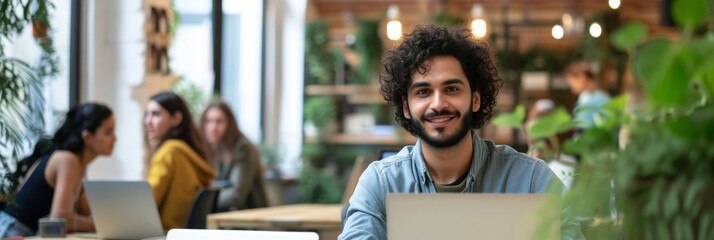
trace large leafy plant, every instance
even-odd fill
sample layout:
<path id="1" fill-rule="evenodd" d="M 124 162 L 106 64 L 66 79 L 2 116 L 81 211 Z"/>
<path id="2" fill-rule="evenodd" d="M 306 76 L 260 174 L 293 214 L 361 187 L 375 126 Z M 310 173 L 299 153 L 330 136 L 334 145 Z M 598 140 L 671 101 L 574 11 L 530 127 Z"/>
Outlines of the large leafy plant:
<path id="1" fill-rule="evenodd" d="M 714 20 L 709 3 L 704 0 L 678 0 L 673 3 L 672 12 L 675 21 L 682 31 L 680 38 L 676 41 L 663 38 L 655 38 L 641 44 L 647 31 L 644 25 L 635 23 L 625 26 L 612 40 L 618 46 L 631 54 L 636 77 L 645 95 L 645 102 L 640 106 L 641 110 L 628 125 L 630 136 L 625 148 L 618 156 L 615 183 L 616 195 L 619 199 L 617 208 L 623 215 L 623 237 L 638 239 L 714 239 L 714 180 L 714 147 L 714 102 L 714 33 L 710 26 L 704 26 L 705 22 Z M 707 31 L 703 34 L 694 34 L 699 31 Z"/>
<path id="2" fill-rule="evenodd" d="M 524 131 L 525 135 L 532 144 L 529 148 L 529 152 L 542 151 L 544 160 L 548 161 L 556 159 L 562 152 L 562 147 L 557 135 L 572 130 L 577 124 L 564 107 L 558 107 L 551 112 L 537 119 L 535 119 L 528 125 L 525 124 L 526 112 L 524 105 L 519 105 L 511 112 L 499 115 L 493 119 L 492 123 L 497 126 L 503 126 L 512 128 L 516 130 Z"/>
<path id="3" fill-rule="evenodd" d="M 4 0 L 0 5 L 0 107 L 0 159 L 1 171 L 3 176 L 0 180 L 0 194 L 4 196 L 12 195 L 18 182 L 17 177 L 8 173 L 13 171 L 20 155 L 34 136 L 41 133 L 44 126 L 42 110 L 45 102 L 42 93 L 44 77 L 55 76 L 59 72 L 58 59 L 52 44 L 50 18 L 49 12 L 54 6 L 49 0 Z M 7 45 L 27 26 L 33 26 L 33 34 L 42 51 L 40 61 L 34 67 L 20 59 L 14 58 L 6 55 Z"/>
<path id="4" fill-rule="evenodd" d="M 585 236 L 589 239 L 714 239 L 714 147 L 714 102 L 714 34 L 711 27 L 703 24 L 712 22 L 711 7 L 705 0 L 679 0 L 674 2 L 672 8 L 674 19 L 682 31 L 678 39 L 674 40 L 659 37 L 648 39 L 646 25 L 639 23 L 625 24 L 612 35 L 610 40 L 614 46 L 628 53 L 635 78 L 644 97 L 639 102 L 625 95 L 616 98 L 600 109 L 595 127 L 584 130 L 578 137 L 566 142 L 563 147 L 564 152 L 581 156 L 574 183 L 561 201 L 567 208 L 563 217 L 580 220 Z"/>

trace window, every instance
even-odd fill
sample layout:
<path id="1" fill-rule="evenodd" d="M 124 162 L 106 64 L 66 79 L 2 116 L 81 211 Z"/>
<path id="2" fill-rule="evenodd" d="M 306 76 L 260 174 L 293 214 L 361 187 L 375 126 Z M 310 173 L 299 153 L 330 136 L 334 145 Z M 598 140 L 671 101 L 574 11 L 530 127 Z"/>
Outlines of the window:
<path id="1" fill-rule="evenodd" d="M 197 86 L 201 91 L 205 97 L 213 96 L 214 84 L 212 30 L 212 8 L 211 1 L 179 0 L 175 0 L 174 5 L 176 13 L 175 36 L 173 36 L 170 48 L 170 68 L 173 73 L 181 78 L 184 84 L 191 84 Z"/>
<path id="2" fill-rule="evenodd" d="M 45 100 L 44 116 L 45 132 L 51 135 L 58 128 L 70 106 L 70 65 L 69 67 L 71 23 L 70 18 L 72 1 L 54 1 L 54 9 L 50 9 L 50 22 L 52 26 L 49 33 L 52 37 L 56 53 L 59 60 L 59 73 L 55 76 L 44 79 L 44 89 L 43 93 Z M 33 35 L 33 30 L 31 25 L 27 25 L 19 35 L 14 36 L 10 43 L 5 43 L 6 48 L 4 49 L 6 56 L 21 59 L 33 67 L 38 65 L 42 51 Z"/>

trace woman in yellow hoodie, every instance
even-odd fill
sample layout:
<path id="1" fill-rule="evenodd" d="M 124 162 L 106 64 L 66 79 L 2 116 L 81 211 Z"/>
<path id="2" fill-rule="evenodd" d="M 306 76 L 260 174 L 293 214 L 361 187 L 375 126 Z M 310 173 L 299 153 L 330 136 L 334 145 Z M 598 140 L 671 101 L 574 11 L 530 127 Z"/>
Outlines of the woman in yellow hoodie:
<path id="1" fill-rule="evenodd" d="M 210 186 L 216 174 L 211 165 L 207 162 L 208 156 L 202 144 L 199 133 L 193 122 L 185 101 L 173 92 L 163 92 L 152 96 L 148 104 L 144 122 L 150 153 L 148 174 L 147 179 L 153 190 L 164 230 L 167 231 L 173 228 L 182 228 L 185 224 L 194 198 L 199 189 Z"/>

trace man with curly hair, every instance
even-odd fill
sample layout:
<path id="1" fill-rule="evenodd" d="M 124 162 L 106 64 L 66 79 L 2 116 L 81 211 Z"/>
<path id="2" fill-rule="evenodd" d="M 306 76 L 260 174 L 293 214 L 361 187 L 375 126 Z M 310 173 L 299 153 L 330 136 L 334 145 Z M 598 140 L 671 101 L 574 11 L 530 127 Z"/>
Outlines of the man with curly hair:
<path id="1" fill-rule="evenodd" d="M 387 53 L 383 60 L 384 70 L 380 77 L 381 91 L 386 101 L 395 107 L 395 119 L 405 129 L 419 138 L 414 146 L 406 146 L 397 154 L 373 163 L 364 171 L 346 209 L 343 232 L 338 239 L 387 239 L 385 197 L 390 193 L 443 193 L 448 192 L 471 193 L 545 193 L 550 184 L 558 179 L 545 162 L 518 152 L 508 146 L 496 145 L 490 141 L 481 139 L 474 130 L 480 128 L 491 118 L 501 82 L 493 56 L 492 50 L 485 41 L 476 40 L 466 27 L 418 26 L 396 49 Z"/>

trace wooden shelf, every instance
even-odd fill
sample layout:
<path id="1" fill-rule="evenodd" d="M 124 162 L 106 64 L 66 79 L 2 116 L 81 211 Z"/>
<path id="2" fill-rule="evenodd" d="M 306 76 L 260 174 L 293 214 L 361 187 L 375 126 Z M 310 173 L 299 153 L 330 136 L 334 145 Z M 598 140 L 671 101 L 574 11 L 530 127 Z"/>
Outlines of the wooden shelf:
<path id="1" fill-rule="evenodd" d="M 347 101 L 351 104 L 375 104 L 373 103 L 382 104 L 387 104 L 382 95 L 377 93 L 378 94 L 368 94 L 350 95 L 347 97 Z"/>
<path id="2" fill-rule="evenodd" d="M 343 134 L 333 134 L 335 135 L 326 136 L 323 140 L 328 143 L 341 144 L 368 145 L 408 145 L 416 143 L 416 138 L 410 135 L 394 136 L 379 136 L 365 135 Z M 308 137 L 304 140 L 307 142 L 315 142 L 318 140 L 314 137 Z"/>
<path id="3" fill-rule="evenodd" d="M 379 94 L 379 85 L 309 85 L 305 87 L 305 94 L 308 95 L 364 95 L 370 95 Z"/>

